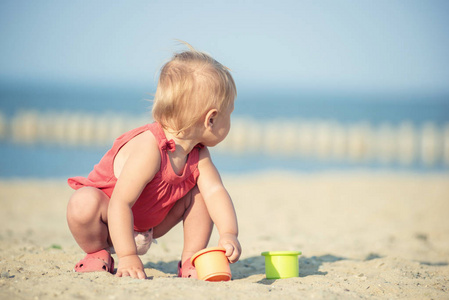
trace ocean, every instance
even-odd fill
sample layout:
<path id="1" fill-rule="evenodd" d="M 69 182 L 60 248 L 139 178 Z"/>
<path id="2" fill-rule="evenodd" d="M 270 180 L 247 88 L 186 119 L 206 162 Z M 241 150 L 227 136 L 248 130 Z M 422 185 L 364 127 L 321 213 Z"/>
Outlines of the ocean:
<path id="1" fill-rule="evenodd" d="M 254 172 L 278 169 L 302 172 L 361 169 L 424 172 L 447 172 L 449 168 L 448 148 L 449 142 L 449 95 L 429 93 L 414 94 L 398 93 L 356 93 L 344 92 L 288 90 L 246 87 L 240 89 L 233 115 L 237 125 L 232 128 L 228 143 L 224 150 L 211 150 L 215 164 L 220 171 L 230 173 Z M 14 138 L 17 116 L 24 112 L 31 112 L 36 115 L 85 114 L 92 116 L 124 115 L 129 118 L 147 116 L 150 123 L 151 93 L 155 91 L 150 87 L 130 87 L 59 84 L 28 84 L 0 84 L 0 178 L 24 177 L 55 178 L 87 174 L 108 148 L 108 144 L 90 144 L 46 142 L 44 135 L 30 142 L 24 142 Z M 379 132 L 390 132 L 396 132 L 401 128 L 409 128 L 409 134 L 420 137 L 409 144 L 417 149 L 406 164 L 399 159 L 401 147 L 394 158 L 378 159 L 376 155 L 383 151 L 388 155 L 388 146 L 373 144 L 368 153 L 364 150 L 357 150 L 357 144 L 364 145 L 375 137 L 380 141 L 386 141 Z M 290 151 L 263 151 L 263 149 L 282 147 L 296 139 L 295 132 L 311 135 L 313 140 L 301 142 L 311 148 L 308 153 L 302 151 L 300 144 L 285 146 Z M 335 123 L 346 131 L 345 153 L 335 156 Z M 252 122 L 253 128 L 260 128 L 258 135 L 265 136 L 265 129 L 270 132 L 270 140 L 261 138 L 250 146 L 245 145 L 253 136 L 248 132 L 242 138 L 239 134 L 244 131 L 248 122 Z M 296 124 L 299 129 L 306 123 L 312 132 L 296 131 L 289 126 L 290 136 L 283 135 L 285 124 Z M 321 143 L 327 146 L 316 150 L 314 136 L 318 135 L 314 127 L 325 128 Z M 369 137 L 362 137 L 357 140 L 356 132 L 369 132 Z M 430 132 L 430 138 L 425 138 L 422 132 Z M 429 151 L 427 160 L 420 157 Z M 313 154 L 322 150 L 322 156 Z M 368 126 L 369 131 L 359 130 Z M 347 159 L 351 155 L 357 159 Z M 356 150 L 352 151 L 352 143 Z"/>

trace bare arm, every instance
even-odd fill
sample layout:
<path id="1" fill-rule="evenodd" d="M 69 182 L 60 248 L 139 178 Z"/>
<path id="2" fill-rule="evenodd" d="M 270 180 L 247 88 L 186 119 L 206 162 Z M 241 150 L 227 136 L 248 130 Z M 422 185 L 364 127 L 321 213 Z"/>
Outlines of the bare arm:
<path id="1" fill-rule="evenodd" d="M 119 260 L 117 276 L 130 276 L 134 278 L 145 278 L 142 262 L 138 256 L 133 235 L 133 217 L 131 208 L 137 200 L 147 183 L 151 181 L 159 169 L 160 165 L 160 157 L 156 142 L 151 138 L 143 134 L 135 138 L 130 146 L 129 152 L 119 176 L 113 193 L 110 200 L 108 212 L 108 223 L 110 235 Z"/>
<path id="2" fill-rule="evenodd" d="M 238 239 L 238 225 L 235 210 L 231 199 L 221 180 L 219 173 L 211 161 L 210 154 L 207 148 L 201 149 L 199 166 L 200 174 L 198 181 L 198 187 L 205 201 L 207 208 L 212 219 L 218 230 L 220 237 L 219 245 L 225 248 L 227 257 L 231 263 L 238 261 L 241 253 L 241 248 Z"/>

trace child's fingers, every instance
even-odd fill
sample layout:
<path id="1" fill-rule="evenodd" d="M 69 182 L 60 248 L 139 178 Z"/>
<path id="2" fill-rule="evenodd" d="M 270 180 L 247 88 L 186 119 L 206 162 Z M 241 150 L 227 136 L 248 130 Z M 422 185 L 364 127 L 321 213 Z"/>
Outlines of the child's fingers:
<path id="1" fill-rule="evenodd" d="M 228 258 L 228 259 L 230 263 L 234 263 L 238 261 L 240 254 L 238 251 L 233 251 L 233 252 Z M 237 250 L 236 248 L 235 250 Z"/>
<path id="2" fill-rule="evenodd" d="M 237 262 L 240 256 L 240 251 L 238 247 L 234 246 L 231 244 L 226 244 L 224 247 L 226 251 L 226 255 L 230 263 L 234 263 Z"/>
<path id="3" fill-rule="evenodd" d="M 234 249 L 233 245 L 229 244 L 225 244 L 224 247 L 226 251 L 225 255 L 228 257 L 231 256 L 234 251 Z"/>
<path id="4" fill-rule="evenodd" d="M 139 270 L 137 274 L 137 278 L 140 279 L 146 279 L 146 275 L 144 271 L 140 270 Z"/>
<path id="5" fill-rule="evenodd" d="M 140 279 L 146 279 L 146 274 L 141 270 L 128 270 L 130 271 L 125 270 L 123 271 L 117 271 L 116 276 L 119 277 L 130 277 Z"/>
<path id="6" fill-rule="evenodd" d="M 141 270 L 136 270 L 132 269 L 134 270 L 130 270 L 128 277 L 129 276 L 132 278 L 141 279 L 145 279 L 146 277 L 145 273 Z"/>
<path id="7" fill-rule="evenodd" d="M 119 270 L 118 270 L 116 274 L 117 277 L 123 277 L 130 276 L 130 275 L 127 271 Z"/>

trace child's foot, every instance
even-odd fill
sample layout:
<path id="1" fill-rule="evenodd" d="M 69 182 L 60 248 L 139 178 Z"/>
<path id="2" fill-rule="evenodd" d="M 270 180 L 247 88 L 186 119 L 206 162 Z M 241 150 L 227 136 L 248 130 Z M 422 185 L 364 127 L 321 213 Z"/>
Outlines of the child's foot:
<path id="1" fill-rule="evenodd" d="M 187 259 L 182 265 L 181 260 L 178 264 L 178 277 L 187 278 L 193 278 L 197 279 L 197 273 L 195 268 L 191 263 L 190 259 Z"/>
<path id="2" fill-rule="evenodd" d="M 112 273 L 114 272 L 114 260 L 109 252 L 104 249 L 93 253 L 88 253 L 85 257 L 76 264 L 74 271 L 77 272 L 91 272 L 104 271 Z"/>

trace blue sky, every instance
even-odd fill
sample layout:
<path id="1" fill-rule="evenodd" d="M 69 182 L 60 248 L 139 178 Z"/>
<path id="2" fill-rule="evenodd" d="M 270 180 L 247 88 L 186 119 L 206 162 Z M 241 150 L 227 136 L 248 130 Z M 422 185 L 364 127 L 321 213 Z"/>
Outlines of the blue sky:
<path id="1" fill-rule="evenodd" d="M 138 84 L 154 84 L 156 74 L 162 63 L 170 57 L 173 51 L 179 50 L 174 39 L 185 40 L 200 50 L 206 51 L 231 69 L 239 87 L 256 88 L 272 87 L 281 88 L 337 89 L 370 91 L 383 90 L 438 92 L 449 92 L 449 1 L 415 0 L 339 1 L 246 1 L 242 0 L 210 1 L 77 1 L 46 0 L 34 1 L 1 0 L 0 5 L 0 79 L 4 81 L 47 81 L 121 85 Z"/>

